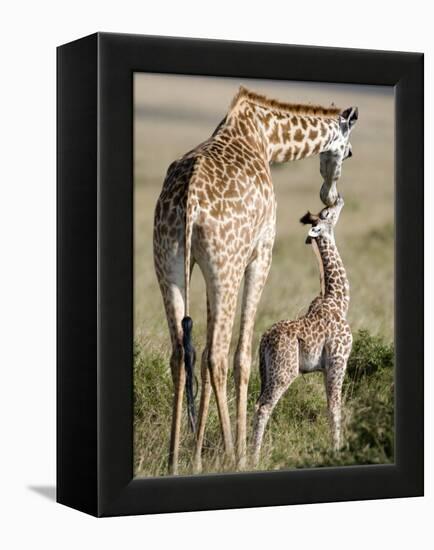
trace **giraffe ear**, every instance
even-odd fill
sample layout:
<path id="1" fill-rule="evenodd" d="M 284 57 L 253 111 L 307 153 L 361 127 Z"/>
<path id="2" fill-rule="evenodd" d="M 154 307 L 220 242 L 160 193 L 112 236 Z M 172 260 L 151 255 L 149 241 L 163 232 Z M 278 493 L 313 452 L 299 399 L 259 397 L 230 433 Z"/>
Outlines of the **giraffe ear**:
<path id="1" fill-rule="evenodd" d="M 343 111 L 340 116 L 343 118 L 349 129 L 351 129 L 357 121 L 358 119 L 358 107 L 349 107 L 349 108 Z"/>
<path id="2" fill-rule="evenodd" d="M 318 221 L 318 216 L 314 215 L 308 211 L 300 220 L 301 223 L 307 225 L 307 224 L 311 224 L 311 225 Z"/>

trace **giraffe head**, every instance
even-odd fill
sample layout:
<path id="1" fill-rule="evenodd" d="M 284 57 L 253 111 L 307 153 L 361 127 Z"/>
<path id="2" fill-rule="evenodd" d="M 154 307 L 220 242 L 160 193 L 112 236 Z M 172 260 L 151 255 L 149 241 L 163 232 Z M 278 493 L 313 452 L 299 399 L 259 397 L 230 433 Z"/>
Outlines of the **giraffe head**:
<path id="1" fill-rule="evenodd" d="M 337 198 L 333 206 L 329 206 L 322 209 L 318 215 L 308 212 L 300 219 L 300 223 L 313 225 L 312 226 L 309 231 L 306 241 L 307 245 L 311 243 L 312 238 L 317 239 L 317 238 L 328 239 L 334 242 L 334 228 L 338 221 L 342 209 L 344 205 L 344 201 L 341 195 L 338 194 Z"/>
<path id="2" fill-rule="evenodd" d="M 352 129 L 358 118 L 358 107 L 350 107 L 342 112 L 338 117 L 337 126 L 337 133 L 325 152 L 320 153 L 320 173 L 324 180 L 321 188 L 320 195 L 321 200 L 326 206 L 330 206 L 334 204 L 338 195 L 336 183 L 341 174 L 342 161 L 352 156 L 352 149 L 350 141 L 349 142 Z"/>

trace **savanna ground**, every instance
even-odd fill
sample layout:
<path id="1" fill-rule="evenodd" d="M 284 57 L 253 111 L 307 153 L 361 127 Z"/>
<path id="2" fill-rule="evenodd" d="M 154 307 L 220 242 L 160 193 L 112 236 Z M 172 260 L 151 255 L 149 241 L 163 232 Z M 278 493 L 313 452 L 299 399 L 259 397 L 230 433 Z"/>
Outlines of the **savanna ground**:
<path id="1" fill-rule="evenodd" d="M 353 105 L 359 106 L 359 120 L 352 135 L 353 157 L 345 163 L 339 188 L 346 201 L 336 232 L 336 240 L 348 273 L 351 289 L 349 320 L 354 334 L 354 343 L 344 387 L 344 441 L 342 451 L 337 455 L 330 452 L 325 395 L 321 373 L 299 376 L 275 409 L 266 432 L 259 469 L 272 469 L 393 462 L 393 399 L 394 377 L 393 361 L 394 305 L 394 180 L 393 165 L 394 135 L 393 118 L 394 102 L 392 89 L 377 87 L 316 84 L 135 74 L 135 91 L 134 157 L 135 176 L 134 291 L 135 296 L 134 423 L 135 474 L 142 476 L 166 475 L 171 416 L 172 384 L 169 367 L 170 346 L 168 331 L 152 259 L 152 233 L 153 211 L 168 166 L 173 160 L 209 137 L 225 113 L 232 97 L 240 84 L 283 101 L 335 104 L 343 108 Z M 297 222 L 307 209 L 314 212 L 320 210 L 319 190 L 321 183 L 318 157 L 272 167 L 278 206 L 277 231 L 272 267 L 259 307 L 254 333 L 252 374 L 249 389 L 248 415 L 250 428 L 259 387 L 257 350 L 261 333 L 277 320 L 294 318 L 303 313 L 319 291 L 318 268 L 311 248 L 305 245 L 306 229 Z M 194 343 L 199 357 L 205 341 L 205 286 L 198 268 L 192 275 L 190 313 L 194 321 Z M 215 403 L 212 398 L 204 451 L 204 472 L 222 471 L 220 431 Z M 193 441 L 184 416 L 179 473 L 190 474 Z M 234 421 L 235 400 L 233 377 L 229 376 L 229 407 Z M 231 350 L 231 361 L 239 327 L 236 321 Z"/>

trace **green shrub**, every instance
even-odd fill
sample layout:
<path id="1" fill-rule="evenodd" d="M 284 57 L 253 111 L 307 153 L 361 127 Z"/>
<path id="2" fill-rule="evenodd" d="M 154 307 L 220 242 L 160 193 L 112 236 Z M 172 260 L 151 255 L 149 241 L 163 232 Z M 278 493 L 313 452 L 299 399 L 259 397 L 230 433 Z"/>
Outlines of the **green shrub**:
<path id="1" fill-rule="evenodd" d="M 381 338 L 372 336 L 365 330 L 360 330 L 354 340 L 352 352 L 348 363 L 345 388 L 347 417 L 345 432 L 345 446 L 341 454 L 341 460 L 345 460 L 350 456 L 356 464 L 377 463 L 387 463 L 393 461 L 394 451 L 394 346 L 385 344 Z"/>
<path id="2" fill-rule="evenodd" d="M 359 383 L 364 376 L 371 376 L 379 371 L 383 369 L 392 369 L 394 361 L 394 350 L 393 345 L 385 345 L 381 338 L 372 336 L 365 330 L 359 330 L 354 340 L 352 350 L 348 363 L 346 377 L 354 383 Z"/>

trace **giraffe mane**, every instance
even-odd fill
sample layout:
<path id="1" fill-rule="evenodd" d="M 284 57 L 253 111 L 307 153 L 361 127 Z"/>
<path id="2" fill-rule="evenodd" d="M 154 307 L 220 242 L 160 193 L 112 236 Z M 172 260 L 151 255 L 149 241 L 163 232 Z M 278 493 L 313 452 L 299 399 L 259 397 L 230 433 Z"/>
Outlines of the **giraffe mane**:
<path id="1" fill-rule="evenodd" d="M 335 116 L 343 112 L 340 108 L 333 106 L 327 107 L 311 104 L 302 104 L 281 102 L 250 90 L 242 86 L 240 86 L 230 105 L 230 111 L 240 104 L 242 100 L 246 100 L 263 107 L 277 110 L 293 114 L 304 115 L 311 115 L 325 117 Z"/>

